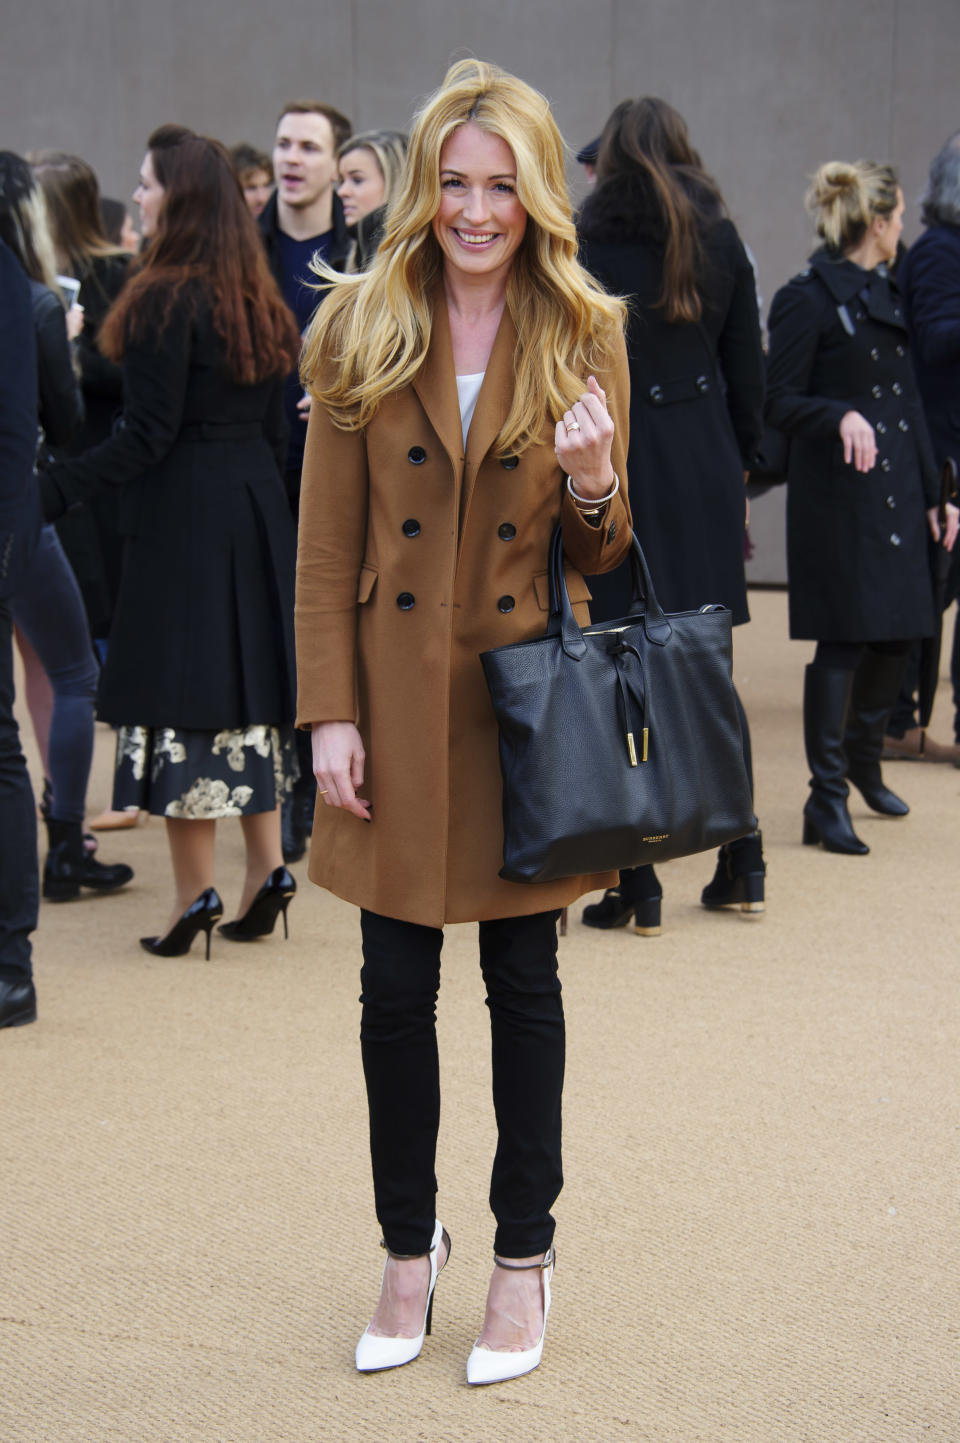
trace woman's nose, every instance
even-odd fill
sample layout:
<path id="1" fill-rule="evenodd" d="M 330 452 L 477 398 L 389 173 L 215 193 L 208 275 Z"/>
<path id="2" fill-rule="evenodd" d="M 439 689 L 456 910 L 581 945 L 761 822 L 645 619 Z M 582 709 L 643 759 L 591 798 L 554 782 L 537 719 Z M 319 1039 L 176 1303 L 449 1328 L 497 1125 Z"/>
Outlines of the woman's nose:
<path id="1" fill-rule="evenodd" d="M 488 213 L 485 193 L 482 187 L 476 187 L 469 190 L 465 199 L 463 209 L 464 217 L 472 222 L 477 222 L 487 219 Z"/>

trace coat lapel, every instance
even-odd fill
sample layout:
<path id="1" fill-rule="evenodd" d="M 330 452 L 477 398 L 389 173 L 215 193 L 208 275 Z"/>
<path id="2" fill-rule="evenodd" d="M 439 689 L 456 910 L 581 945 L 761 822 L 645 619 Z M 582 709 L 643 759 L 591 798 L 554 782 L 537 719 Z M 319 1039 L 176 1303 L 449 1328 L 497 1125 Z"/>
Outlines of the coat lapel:
<path id="1" fill-rule="evenodd" d="M 516 343 L 516 327 L 505 306 L 490 355 L 467 438 L 463 488 L 460 511 L 462 536 L 478 473 L 485 457 L 502 429 L 511 405 L 514 386 L 514 358 Z"/>
<path id="2" fill-rule="evenodd" d="M 413 388 L 450 459 L 458 487 L 461 481 L 464 455 L 462 430 L 448 314 L 442 287 L 437 285 L 432 300 L 432 323 L 431 340 L 425 361 L 413 382 Z"/>

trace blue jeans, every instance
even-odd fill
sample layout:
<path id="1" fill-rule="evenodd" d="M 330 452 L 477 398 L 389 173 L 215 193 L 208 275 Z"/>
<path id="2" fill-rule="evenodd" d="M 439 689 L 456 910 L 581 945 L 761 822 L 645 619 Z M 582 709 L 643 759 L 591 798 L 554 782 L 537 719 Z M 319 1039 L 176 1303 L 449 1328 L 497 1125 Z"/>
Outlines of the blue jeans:
<path id="1" fill-rule="evenodd" d="M 43 527 L 33 558 L 12 597 L 12 618 L 33 646 L 55 692 L 49 742 L 49 765 L 52 788 L 51 817 L 63 822 L 83 822 L 86 793 L 93 752 L 94 726 L 94 703 L 98 671 L 80 590 L 52 524 Z"/>

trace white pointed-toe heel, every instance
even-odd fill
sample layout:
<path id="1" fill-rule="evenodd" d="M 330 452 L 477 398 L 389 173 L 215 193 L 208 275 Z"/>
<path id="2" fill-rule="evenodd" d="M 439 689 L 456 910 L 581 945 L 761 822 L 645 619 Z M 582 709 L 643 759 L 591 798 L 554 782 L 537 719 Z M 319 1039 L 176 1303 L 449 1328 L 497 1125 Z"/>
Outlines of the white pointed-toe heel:
<path id="1" fill-rule="evenodd" d="M 443 1265 L 449 1260 L 451 1245 L 450 1236 L 437 1220 L 429 1253 L 430 1277 L 423 1324 L 416 1337 L 388 1337 L 371 1334 L 368 1330 L 364 1332 L 356 1348 L 356 1367 L 358 1371 L 377 1371 L 402 1366 L 414 1360 L 421 1352 L 425 1335 L 431 1333 L 433 1300 L 437 1279 L 442 1268 L 438 1267 L 438 1252 L 441 1241 L 445 1244 L 446 1254 Z M 425 1255 L 398 1255 L 386 1249 L 390 1257 L 405 1259 Z M 386 1247 L 385 1242 L 381 1241 L 381 1246 Z"/>
<path id="2" fill-rule="evenodd" d="M 543 1298 L 543 1324 L 538 1342 L 531 1348 L 521 1351 L 501 1351 L 475 1345 L 467 1362 L 467 1384 L 486 1384 L 513 1379 L 534 1370 L 541 1363 L 546 1325 L 551 1301 L 550 1282 L 555 1268 L 556 1258 L 555 1248 L 551 1246 L 540 1263 L 518 1264 L 503 1261 L 494 1254 L 495 1265 L 506 1270 L 540 1270 Z"/>

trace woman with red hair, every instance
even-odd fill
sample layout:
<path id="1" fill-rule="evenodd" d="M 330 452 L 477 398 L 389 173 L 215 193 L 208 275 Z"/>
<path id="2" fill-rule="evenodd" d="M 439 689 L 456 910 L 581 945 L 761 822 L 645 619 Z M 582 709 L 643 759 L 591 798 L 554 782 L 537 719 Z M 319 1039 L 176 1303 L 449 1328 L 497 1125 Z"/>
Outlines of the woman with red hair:
<path id="1" fill-rule="evenodd" d="M 267 267 L 260 239 L 222 145 L 170 124 L 152 134 L 135 195 L 148 245 L 143 259 L 104 321 L 100 341 L 105 354 L 123 365 L 124 422 L 109 439 L 78 457 L 54 464 L 41 481 L 46 516 L 51 520 L 108 484 L 122 485 L 123 573 L 99 696 L 99 716 L 119 728 L 114 806 L 139 806 L 166 819 L 175 883 L 175 902 L 164 934 L 140 940 L 156 955 L 181 955 L 202 929 L 207 941 L 224 908 L 213 886 L 215 820 L 239 815 L 246 848 L 246 875 L 237 918 L 220 930 L 238 941 L 270 933 L 296 887 L 280 851 L 279 804 L 296 772 L 293 726 L 292 593 L 296 543 L 277 464 L 283 453 L 282 379 L 296 361 L 299 338 Z"/>

